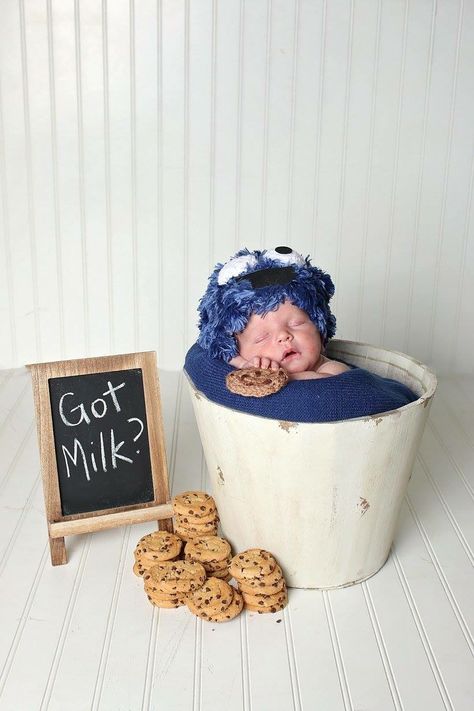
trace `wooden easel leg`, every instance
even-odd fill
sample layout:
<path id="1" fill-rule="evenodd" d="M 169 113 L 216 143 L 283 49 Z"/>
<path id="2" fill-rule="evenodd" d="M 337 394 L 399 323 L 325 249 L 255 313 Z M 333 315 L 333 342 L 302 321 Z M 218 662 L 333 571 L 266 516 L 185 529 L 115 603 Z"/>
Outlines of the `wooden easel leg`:
<path id="1" fill-rule="evenodd" d="M 65 541 L 64 537 L 54 539 L 50 537 L 49 539 L 51 558 L 51 562 L 53 566 L 62 565 L 67 563 L 67 555 L 66 550 Z"/>
<path id="2" fill-rule="evenodd" d="M 171 518 L 169 519 L 163 519 L 158 521 L 158 529 L 164 531 L 173 532 L 173 522 Z"/>

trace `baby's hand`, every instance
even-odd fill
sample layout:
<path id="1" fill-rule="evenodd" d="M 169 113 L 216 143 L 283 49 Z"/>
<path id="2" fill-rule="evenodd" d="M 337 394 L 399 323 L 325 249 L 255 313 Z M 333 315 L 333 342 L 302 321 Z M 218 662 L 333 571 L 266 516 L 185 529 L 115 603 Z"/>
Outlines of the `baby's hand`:
<path id="1" fill-rule="evenodd" d="M 278 370 L 280 366 L 278 362 L 271 359 L 267 357 L 261 357 L 257 356 L 252 358 L 248 365 L 259 368 L 266 369 Z"/>
<path id="2" fill-rule="evenodd" d="M 262 357 L 256 356 L 249 361 L 244 359 L 241 355 L 236 356 L 229 361 L 230 365 L 238 369 L 242 369 L 252 367 L 257 367 L 257 368 L 278 370 L 280 366 L 278 362 L 270 359 L 266 357 Z"/>

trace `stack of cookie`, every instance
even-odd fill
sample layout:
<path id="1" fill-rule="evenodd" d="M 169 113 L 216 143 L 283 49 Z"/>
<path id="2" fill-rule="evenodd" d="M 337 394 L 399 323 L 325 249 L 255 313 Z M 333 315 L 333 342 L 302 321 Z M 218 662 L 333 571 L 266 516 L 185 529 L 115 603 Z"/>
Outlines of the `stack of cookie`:
<path id="1" fill-rule="evenodd" d="M 202 619 L 213 622 L 226 622 L 238 616 L 242 610 L 243 606 L 243 599 L 241 594 L 233 587 L 223 580 L 212 576 L 207 579 L 202 587 L 186 596 L 186 604 L 191 612 Z"/>
<path id="2" fill-rule="evenodd" d="M 271 553 L 262 549 L 249 549 L 233 557 L 228 570 L 237 582 L 247 610 L 260 613 L 276 612 L 283 609 L 287 605 L 288 599 L 287 589 L 281 568 Z"/>
<path id="3" fill-rule="evenodd" d="M 186 605 L 191 612 L 202 619 L 214 622 L 224 622 L 235 618 L 244 607 L 249 611 L 261 613 L 282 611 L 288 601 L 287 588 L 281 568 L 272 554 L 262 549 L 249 549 L 232 557 L 231 545 L 228 541 L 216 535 L 219 521 L 216 505 L 212 496 L 200 491 L 187 491 L 174 497 L 172 501 L 175 521 L 175 534 L 164 531 L 155 531 L 144 536 L 139 540 L 134 552 L 135 562 L 133 569 L 136 575 L 143 577 L 145 591 L 150 602 L 159 607 L 174 608 Z M 237 581 L 238 589 L 227 583 L 232 577 Z M 186 544 L 182 551 L 183 540 Z"/>
<path id="4" fill-rule="evenodd" d="M 134 573 L 138 576 L 142 576 L 153 566 L 159 562 L 168 561 L 172 561 L 178 558 L 182 546 L 182 542 L 180 538 L 174 534 L 166 531 L 155 531 L 142 537 L 138 542 L 134 551 L 135 563 L 133 567 Z"/>
<path id="5" fill-rule="evenodd" d="M 209 495 L 201 491 L 188 491 L 174 497 L 172 501 L 175 517 L 175 532 L 182 540 L 189 541 L 195 538 L 199 538 L 211 536 L 216 536 L 219 520 L 216 505 L 214 499 Z"/>
<path id="6" fill-rule="evenodd" d="M 217 536 L 205 537 L 195 538 L 187 542 L 184 549 L 184 556 L 186 560 L 194 560 L 201 563 L 204 567 L 208 576 L 218 578 L 227 581 L 231 578 L 228 567 L 231 559 L 231 547 L 228 541 Z"/>
<path id="7" fill-rule="evenodd" d="M 206 579 L 206 572 L 203 566 L 198 562 L 177 560 L 178 561 L 168 561 L 156 564 L 143 575 L 145 591 L 150 602 L 157 607 L 175 608 L 185 604 L 187 595 L 202 587 Z"/>

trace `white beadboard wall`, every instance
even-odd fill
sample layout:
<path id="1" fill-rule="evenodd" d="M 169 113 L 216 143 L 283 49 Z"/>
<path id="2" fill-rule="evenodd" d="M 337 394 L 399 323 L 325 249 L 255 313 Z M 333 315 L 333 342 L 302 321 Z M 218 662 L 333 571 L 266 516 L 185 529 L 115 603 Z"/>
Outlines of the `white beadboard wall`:
<path id="1" fill-rule="evenodd" d="M 153 349 L 163 369 L 180 369 L 186 349 L 196 337 L 196 306 L 212 267 L 242 246 L 258 248 L 289 244 L 332 274 L 336 284 L 335 310 L 339 336 L 402 350 L 432 365 L 439 373 L 474 373 L 474 226 L 472 216 L 474 149 L 474 2 L 467 0 L 95 0 L 2 0 L 0 4 L 0 368 L 30 362 Z"/>

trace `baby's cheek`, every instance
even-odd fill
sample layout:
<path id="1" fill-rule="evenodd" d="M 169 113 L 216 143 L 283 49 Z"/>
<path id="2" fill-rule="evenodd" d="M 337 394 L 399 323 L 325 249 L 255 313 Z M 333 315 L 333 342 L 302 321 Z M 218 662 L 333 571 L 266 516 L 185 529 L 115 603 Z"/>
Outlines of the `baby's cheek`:
<path id="1" fill-rule="evenodd" d="M 244 358 L 247 360 L 250 360 L 257 355 L 258 355 L 258 353 L 256 348 L 251 346 L 251 344 L 241 344 L 241 345 L 239 349 L 239 354 Z"/>

